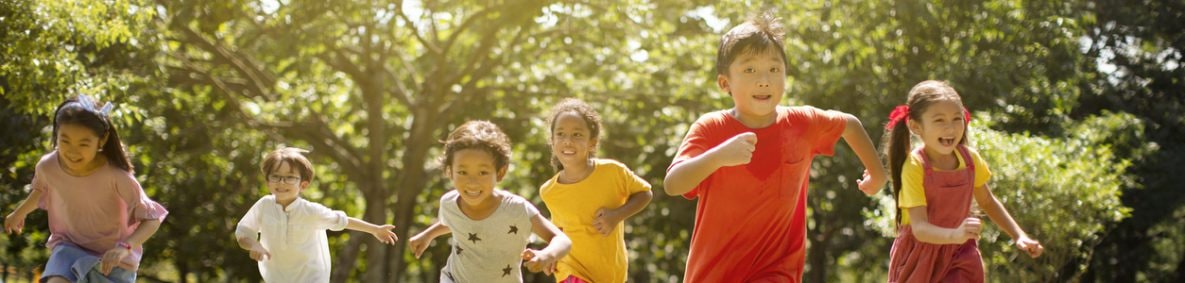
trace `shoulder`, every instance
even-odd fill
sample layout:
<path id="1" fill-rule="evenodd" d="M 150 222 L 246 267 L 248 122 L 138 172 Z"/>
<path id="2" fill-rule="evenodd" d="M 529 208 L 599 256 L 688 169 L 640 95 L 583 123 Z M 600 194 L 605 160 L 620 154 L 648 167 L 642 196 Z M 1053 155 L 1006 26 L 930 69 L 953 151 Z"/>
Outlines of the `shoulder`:
<path id="1" fill-rule="evenodd" d="M 604 159 L 598 158 L 594 160 L 596 166 L 597 166 L 596 170 L 628 171 L 630 170 L 627 166 L 619 161 L 611 159 Z"/>
<path id="2" fill-rule="evenodd" d="M 693 127 L 709 127 L 722 126 L 727 121 L 728 115 L 728 110 L 717 110 L 702 115 L 697 119 L 693 125 Z"/>
<path id="3" fill-rule="evenodd" d="M 449 191 L 442 195 L 440 199 L 440 205 L 441 203 L 440 209 L 444 209 L 447 207 L 443 204 L 450 203 L 455 203 L 455 201 L 459 198 L 459 194 L 457 190 L 449 190 Z"/>
<path id="4" fill-rule="evenodd" d="M 42 156 L 41 156 L 34 169 L 38 172 L 43 172 L 46 170 L 58 168 L 57 151 L 53 151 Z"/>
<path id="5" fill-rule="evenodd" d="M 520 211 L 525 212 L 526 216 L 530 217 L 538 213 L 534 205 L 529 201 L 522 197 L 510 192 L 503 190 L 496 191 L 502 195 L 502 205 L 504 206 L 516 208 L 508 211 Z"/>
<path id="6" fill-rule="evenodd" d="M 835 110 L 827 110 L 808 105 L 803 105 L 799 106 L 779 106 L 778 111 L 786 120 L 814 120 L 827 118 L 836 119 L 842 118 L 847 116 L 847 113 Z"/>

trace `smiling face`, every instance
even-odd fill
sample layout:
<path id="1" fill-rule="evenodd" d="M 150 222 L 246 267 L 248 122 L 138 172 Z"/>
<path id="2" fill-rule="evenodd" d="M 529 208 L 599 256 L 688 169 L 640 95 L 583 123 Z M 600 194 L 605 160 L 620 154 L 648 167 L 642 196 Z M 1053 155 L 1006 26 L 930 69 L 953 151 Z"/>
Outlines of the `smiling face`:
<path id="1" fill-rule="evenodd" d="M 499 182 L 506 172 L 506 167 L 497 168 L 493 155 L 485 150 L 471 148 L 469 149 L 461 149 L 454 153 L 451 166 L 447 168 L 446 174 L 453 184 L 465 204 L 469 206 L 484 207 L 490 204 L 495 186 Z"/>
<path id="2" fill-rule="evenodd" d="M 956 100 L 939 100 L 929 104 L 921 114 L 921 121 L 910 119 L 908 123 L 910 130 L 915 134 L 921 137 L 925 146 L 925 151 L 932 156 L 944 156 L 952 153 L 958 144 L 962 143 L 966 126 L 963 106 Z"/>
<path id="3" fill-rule="evenodd" d="M 288 162 L 280 161 L 273 171 L 268 173 L 266 177 L 268 190 L 271 194 L 275 196 L 276 202 L 284 206 L 292 203 L 309 184 L 309 180 L 303 180 L 299 172 Z"/>
<path id="4" fill-rule="evenodd" d="M 94 168 L 96 163 L 101 161 L 95 161 L 99 148 L 105 143 L 105 139 L 98 136 L 93 130 L 81 125 L 68 123 L 61 125 L 58 131 L 57 144 L 57 148 L 60 162 L 73 172 L 86 172 Z"/>
<path id="5" fill-rule="evenodd" d="M 586 121 L 578 114 L 572 111 L 557 114 L 553 125 L 551 141 L 551 148 L 553 153 L 565 168 L 576 166 L 583 164 L 588 160 L 596 146 L 597 140 L 593 137 Z"/>
<path id="6" fill-rule="evenodd" d="M 761 122 L 772 119 L 785 91 L 785 61 L 782 56 L 770 48 L 761 52 L 744 52 L 731 63 L 728 74 L 718 74 L 718 86 L 730 94 L 734 102 L 737 118 L 748 125 L 752 122 Z"/>

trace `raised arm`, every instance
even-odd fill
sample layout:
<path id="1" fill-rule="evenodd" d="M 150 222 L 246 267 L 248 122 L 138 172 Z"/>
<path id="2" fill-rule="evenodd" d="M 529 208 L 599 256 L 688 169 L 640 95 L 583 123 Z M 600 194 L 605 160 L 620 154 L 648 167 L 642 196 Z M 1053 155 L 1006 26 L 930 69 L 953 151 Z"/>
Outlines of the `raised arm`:
<path id="1" fill-rule="evenodd" d="M 874 144 L 857 117 L 845 113 L 846 126 L 841 136 L 859 158 L 866 169 L 861 180 L 858 181 L 859 188 L 867 195 L 873 195 L 880 191 L 887 179 L 887 173 L 876 151 Z"/>
<path id="2" fill-rule="evenodd" d="M 1043 251 L 1043 247 L 1038 241 L 1031 239 L 1015 221 L 1008 211 L 1004 208 L 1002 204 L 994 195 L 986 185 L 973 190 L 973 195 L 976 201 L 984 212 L 988 215 L 991 220 L 1002 228 L 1016 243 L 1017 247 L 1024 251 L 1034 258 L 1040 256 Z"/>
<path id="3" fill-rule="evenodd" d="M 737 135 L 698 156 L 688 159 L 672 167 L 664 180 L 664 190 L 669 196 L 681 195 L 689 192 L 719 168 L 723 167 L 748 164 L 752 158 L 752 154 L 758 141 L 756 135 L 751 132 L 745 132 Z"/>

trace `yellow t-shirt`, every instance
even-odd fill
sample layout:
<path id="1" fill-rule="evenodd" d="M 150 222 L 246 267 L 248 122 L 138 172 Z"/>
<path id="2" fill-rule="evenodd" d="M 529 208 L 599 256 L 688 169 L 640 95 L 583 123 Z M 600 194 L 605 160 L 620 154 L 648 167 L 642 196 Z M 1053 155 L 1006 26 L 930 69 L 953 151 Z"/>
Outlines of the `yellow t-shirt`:
<path id="1" fill-rule="evenodd" d="M 613 209 L 623 206 L 632 194 L 650 190 L 652 186 L 620 162 L 603 159 L 594 159 L 594 170 L 587 178 L 575 184 L 562 184 L 557 182 L 558 174 L 541 186 L 541 196 L 551 214 L 552 222 L 559 227 L 572 241 L 572 247 L 568 255 L 557 264 L 556 279 L 561 280 L 571 275 L 593 282 L 624 282 L 627 277 L 628 262 L 624 239 L 624 225 L 620 222 L 608 236 L 600 235 L 592 226 L 597 210 L 601 208 Z"/>
<path id="2" fill-rule="evenodd" d="M 923 186 L 924 172 L 924 167 L 922 158 L 919 152 L 913 152 L 905 163 L 902 169 L 902 189 L 898 205 L 902 210 L 901 225 L 908 225 L 910 221 L 908 209 L 913 207 L 926 206 L 925 190 Z M 975 175 L 974 186 L 976 190 L 982 189 L 992 175 L 987 165 L 977 151 L 968 147 L 968 152 L 972 159 L 975 165 Z M 967 165 L 962 156 L 956 149 L 955 154 L 959 163 L 957 170 L 964 170 Z"/>

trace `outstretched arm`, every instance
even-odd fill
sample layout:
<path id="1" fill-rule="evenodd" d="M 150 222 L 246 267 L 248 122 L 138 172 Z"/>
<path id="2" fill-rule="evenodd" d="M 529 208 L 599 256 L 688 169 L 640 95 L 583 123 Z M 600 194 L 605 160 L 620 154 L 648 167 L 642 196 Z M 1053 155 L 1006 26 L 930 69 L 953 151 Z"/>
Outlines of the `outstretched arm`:
<path id="1" fill-rule="evenodd" d="M 35 210 L 37 202 L 41 197 L 44 191 L 38 190 L 32 190 L 25 200 L 20 203 L 14 211 L 7 216 L 4 223 L 6 232 L 19 234 L 23 231 L 24 221 L 28 214 Z"/>
<path id="2" fill-rule="evenodd" d="M 387 244 L 394 244 L 398 239 L 397 235 L 391 231 L 396 226 L 389 224 L 379 226 L 354 217 L 348 217 L 348 222 L 346 228 L 352 230 L 366 232 L 371 234 L 382 243 Z"/>
<path id="3" fill-rule="evenodd" d="M 421 256 L 431 242 L 431 241 L 440 236 L 451 233 L 451 229 L 438 221 L 419 233 L 412 237 L 409 242 L 409 246 L 417 259 Z"/>
<path id="4" fill-rule="evenodd" d="M 1043 251 L 1043 246 L 1037 241 L 1030 238 L 1019 226 L 1012 217 L 986 185 L 973 190 L 973 195 L 976 201 L 993 222 L 997 223 L 1016 243 L 1017 247 L 1026 252 L 1033 258 L 1040 256 Z"/>
<path id="5" fill-rule="evenodd" d="M 861 191 L 870 196 L 875 194 L 880 191 L 887 179 L 886 171 L 876 151 L 874 144 L 862 125 L 858 118 L 850 114 L 845 114 L 846 125 L 842 137 L 848 144 L 859 158 L 866 169 L 863 178 L 857 182 Z"/>

